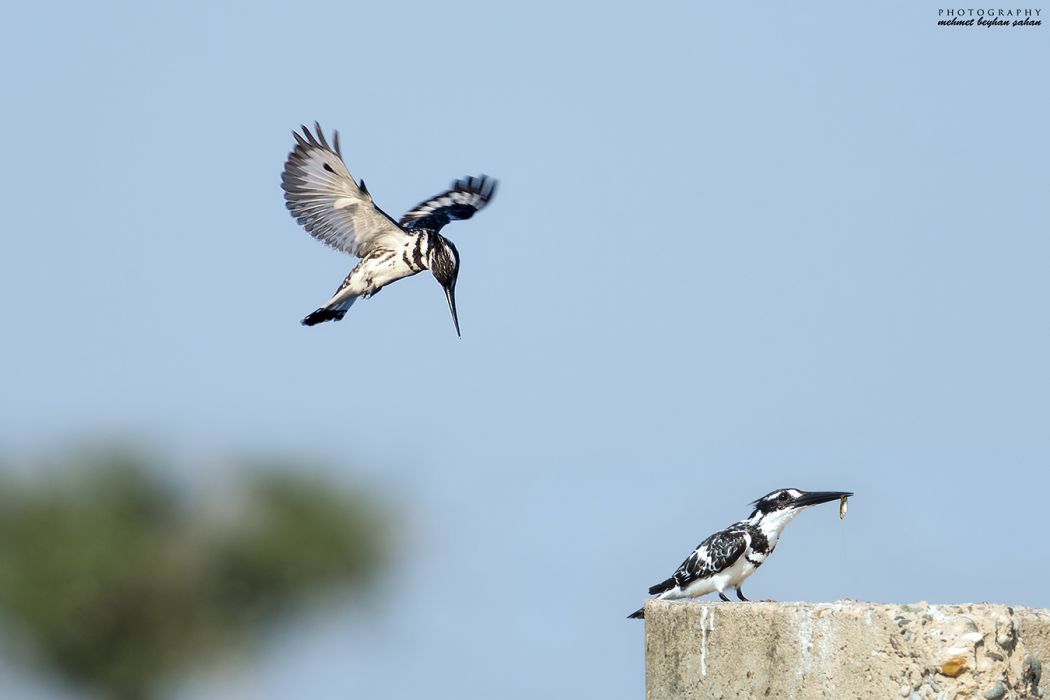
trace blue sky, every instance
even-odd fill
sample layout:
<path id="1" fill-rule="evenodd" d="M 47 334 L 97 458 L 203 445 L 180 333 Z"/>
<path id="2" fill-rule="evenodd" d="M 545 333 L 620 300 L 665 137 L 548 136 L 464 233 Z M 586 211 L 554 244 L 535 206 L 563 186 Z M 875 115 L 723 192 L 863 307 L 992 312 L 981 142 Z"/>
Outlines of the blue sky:
<path id="1" fill-rule="evenodd" d="M 124 436 L 194 457 L 272 451 L 312 455 L 348 478 L 379 482 L 404 506 L 404 552 L 388 592 L 367 611 L 350 605 L 303 622 L 274 639 L 250 665 L 204 673 L 174 692 L 178 698 L 637 697 L 643 692 L 643 626 L 624 619 L 706 534 L 748 514 L 747 502 L 781 486 L 856 491 L 846 521 L 830 506 L 804 514 L 789 529 L 773 560 L 748 583 L 751 598 L 977 601 L 1050 607 L 1045 557 L 1032 556 L 1050 483 L 1050 253 L 1047 30 L 937 28 L 934 3 L 780 6 L 537 3 L 511 7 L 489 4 L 316 3 L 296 9 L 261 3 L 164 6 L 17 3 L 4 9 L 0 35 L 7 165 L 0 175 L 7 248 L 0 260 L 0 308 L 4 322 L 0 445 L 7 454 L 31 453 L 74 440 Z M 463 175 L 487 171 L 502 181 L 495 203 L 476 218 L 447 228 L 463 259 L 457 292 L 463 339 L 457 340 L 438 283 L 422 274 L 356 306 L 343 322 L 305 330 L 297 321 L 325 300 L 353 263 L 300 231 L 284 208 L 278 178 L 295 126 L 315 120 L 339 130 L 349 167 L 388 212 L 401 212 Z"/>

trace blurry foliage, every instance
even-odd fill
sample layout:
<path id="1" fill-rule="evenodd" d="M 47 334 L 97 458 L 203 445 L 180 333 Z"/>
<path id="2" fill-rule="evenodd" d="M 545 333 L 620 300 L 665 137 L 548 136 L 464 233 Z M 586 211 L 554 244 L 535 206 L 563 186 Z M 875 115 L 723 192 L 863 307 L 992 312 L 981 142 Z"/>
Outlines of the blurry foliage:
<path id="1" fill-rule="evenodd" d="M 313 595 L 337 585 L 361 587 L 381 566 L 386 545 L 381 514 L 372 502 L 320 480 L 300 476 L 290 469 L 253 470 L 226 500 L 189 498 L 187 493 L 160 479 L 147 460 L 127 455 L 71 459 L 57 475 L 48 469 L 48 478 L 29 485 L 0 480 L 0 617 L 6 630 L 25 641 L 35 661 L 76 685 L 116 700 L 138 700 L 155 697 L 171 676 L 224 651 L 235 650 Z"/>

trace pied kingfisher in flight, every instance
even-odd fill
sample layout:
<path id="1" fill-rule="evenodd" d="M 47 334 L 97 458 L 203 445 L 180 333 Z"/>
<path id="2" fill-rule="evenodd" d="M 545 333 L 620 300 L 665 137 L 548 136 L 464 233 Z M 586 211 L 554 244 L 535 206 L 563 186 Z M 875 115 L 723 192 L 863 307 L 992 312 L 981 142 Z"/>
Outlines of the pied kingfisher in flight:
<path id="1" fill-rule="evenodd" d="M 455 293 L 460 261 L 456 246 L 438 233 L 449 221 L 469 218 L 491 200 L 496 188 L 496 181 L 486 176 L 464 178 L 453 183 L 452 188 L 421 203 L 396 221 L 374 204 L 363 180 L 358 184 L 348 170 L 341 156 L 338 132 L 334 132 L 333 147 L 329 145 L 319 124 L 315 123 L 316 135 L 304 126 L 301 134 L 293 132 L 297 144 L 285 163 L 282 181 L 287 206 L 293 216 L 311 235 L 327 245 L 361 259 L 329 300 L 302 320 L 303 325 L 311 326 L 322 322 L 341 320 L 358 297 L 369 298 L 390 283 L 429 269 L 444 290 L 458 336 L 459 330 Z"/>
<path id="2" fill-rule="evenodd" d="M 648 593 L 660 599 L 676 599 L 699 596 L 717 591 L 722 601 L 729 602 L 724 590 L 735 588 L 737 597 L 742 601 L 746 601 L 741 588 L 742 584 L 772 553 L 785 526 L 804 509 L 817 504 L 843 499 L 853 495 L 849 492 L 807 492 L 789 488 L 774 491 L 753 502 L 754 510 L 750 517 L 708 537 L 691 553 L 670 578 L 651 587 Z M 627 617 L 637 619 L 645 617 L 643 607 Z"/>

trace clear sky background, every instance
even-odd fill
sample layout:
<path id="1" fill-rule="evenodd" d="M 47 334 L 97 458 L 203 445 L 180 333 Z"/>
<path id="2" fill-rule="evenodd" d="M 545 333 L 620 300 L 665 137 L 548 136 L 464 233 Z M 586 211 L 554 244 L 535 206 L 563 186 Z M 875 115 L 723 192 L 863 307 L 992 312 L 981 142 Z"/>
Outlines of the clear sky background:
<path id="1" fill-rule="evenodd" d="M 1050 607 L 1044 540 L 1050 457 L 1050 148 L 1048 144 L 1050 29 L 937 28 L 937 5 L 929 2 L 754 4 L 320 3 L 281 8 L 270 4 L 8 3 L 0 19 L 5 167 L 0 172 L 5 247 L 0 259 L 0 449 L 29 454 L 81 439 L 122 436 L 199 458 L 272 451 L 312 455 L 336 473 L 381 484 L 403 508 L 401 560 L 381 599 L 320 614 L 273 638 L 250 665 L 204 673 L 176 691 L 178 699 L 642 697 L 644 625 L 624 619 L 706 534 L 748 514 L 748 502 L 779 486 L 856 491 L 844 522 L 833 504 L 807 512 L 789 528 L 772 561 L 747 583 L 749 597 L 787 600 L 984 601 Z M 279 177 L 296 126 L 316 120 L 340 131 L 349 168 L 395 216 L 463 174 L 492 173 L 502 186 L 489 210 L 445 230 L 460 249 L 459 308 L 464 338 L 456 338 L 440 287 L 428 274 L 405 281 L 354 307 L 344 322 L 307 329 L 298 320 L 326 299 L 354 262 L 312 240 L 285 211 Z M 36 682 L 7 672 L 0 688 Z"/>

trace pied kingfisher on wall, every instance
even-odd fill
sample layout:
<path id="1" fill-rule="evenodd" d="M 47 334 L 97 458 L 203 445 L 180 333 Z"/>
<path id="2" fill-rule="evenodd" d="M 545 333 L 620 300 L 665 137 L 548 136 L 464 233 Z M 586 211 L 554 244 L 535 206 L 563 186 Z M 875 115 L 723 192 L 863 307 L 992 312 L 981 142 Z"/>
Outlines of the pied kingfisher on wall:
<path id="1" fill-rule="evenodd" d="M 691 553 L 670 578 L 649 588 L 649 594 L 661 599 L 676 599 L 700 596 L 717 591 L 722 601 L 729 601 L 725 591 L 734 587 L 739 600 L 746 601 L 741 588 L 742 584 L 772 553 L 786 525 L 803 510 L 811 506 L 852 496 L 851 492 L 807 492 L 789 488 L 776 490 L 753 502 L 754 509 L 750 517 L 708 537 Z M 627 616 L 633 619 L 644 618 L 644 607 Z"/>
<path id="2" fill-rule="evenodd" d="M 296 143 L 285 164 L 281 181 L 287 206 L 292 215 L 313 237 L 334 248 L 360 258 L 359 262 L 327 302 L 302 320 L 302 324 L 310 326 L 327 321 L 340 321 L 358 297 L 369 298 L 390 283 L 429 269 L 443 288 L 458 336 L 459 327 L 455 296 L 460 260 L 456 247 L 438 232 L 450 221 L 470 218 L 490 201 L 495 193 L 496 181 L 484 175 L 456 180 L 450 189 L 422 202 L 396 221 L 374 203 L 362 179 L 359 184 L 349 172 L 341 156 L 338 133 L 334 131 L 333 146 L 329 146 L 320 126 L 315 122 L 316 135 L 303 125 L 301 134 L 293 132 Z"/>

